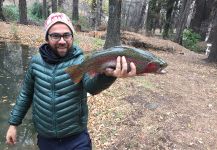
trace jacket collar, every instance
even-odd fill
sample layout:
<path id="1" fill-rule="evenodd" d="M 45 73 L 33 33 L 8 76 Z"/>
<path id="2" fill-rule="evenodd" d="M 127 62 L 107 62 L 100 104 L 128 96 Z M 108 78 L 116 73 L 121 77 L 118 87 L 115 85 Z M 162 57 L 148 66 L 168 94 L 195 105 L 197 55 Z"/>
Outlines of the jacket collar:
<path id="1" fill-rule="evenodd" d="M 41 56 L 44 61 L 50 64 L 58 64 L 71 59 L 78 56 L 78 55 L 82 54 L 82 52 L 78 47 L 74 46 L 71 47 L 66 55 L 67 56 L 61 57 L 54 53 L 52 49 L 49 45 L 49 44 L 46 43 L 44 44 L 39 48 L 39 52 Z"/>

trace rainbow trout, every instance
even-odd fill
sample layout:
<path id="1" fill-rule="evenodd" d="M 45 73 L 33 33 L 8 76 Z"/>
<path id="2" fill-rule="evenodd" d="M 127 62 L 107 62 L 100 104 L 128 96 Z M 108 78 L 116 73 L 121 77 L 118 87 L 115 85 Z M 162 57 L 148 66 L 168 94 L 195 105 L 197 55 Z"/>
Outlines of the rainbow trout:
<path id="1" fill-rule="evenodd" d="M 81 80 L 84 73 L 87 73 L 92 77 L 98 73 L 102 73 L 104 72 L 106 68 L 111 68 L 115 69 L 116 65 L 116 61 L 118 56 L 125 56 L 128 64 L 128 73 L 130 70 L 130 62 L 133 62 L 136 66 L 137 73 L 135 74 L 140 75 L 146 73 L 160 73 L 167 65 L 167 63 L 160 58 L 156 56 L 148 51 L 142 50 L 140 49 L 123 46 L 116 46 L 108 49 L 95 52 L 90 55 L 86 57 L 82 63 L 78 65 L 74 65 L 69 67 L 64 71 L 69 74 L 73 82 L 77 83 Z"/>

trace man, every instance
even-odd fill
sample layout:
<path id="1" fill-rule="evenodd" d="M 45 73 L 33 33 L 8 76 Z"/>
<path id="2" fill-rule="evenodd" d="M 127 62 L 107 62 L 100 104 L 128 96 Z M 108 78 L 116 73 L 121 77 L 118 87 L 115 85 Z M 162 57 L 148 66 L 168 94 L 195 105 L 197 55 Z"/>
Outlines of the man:
<path id="1" fill-rule="evenodd" d="M 91 146 L 91 141 L 87 129 L 88 108 L 87 103 L 87 93 L 96 94 L 107 88 L 115 81 L 116 77 L 125 77 L 134 76 L 136 73 L 136 66 L 132 63 L 130 64 L 131 70 L 128 74 L 127 69 L 127 65 L 125 57 L 118 57 L 117 60 L 116 69 L 107 68 L 104 73 L 98 75 L 91 79 L 88 74 L 84 74 L 82 81 L 76 84 L 70 79 L 69 75 L 64 72 L 66 68 L 72 65 L 81 63 L 83 60 L 83 52 L 77 46 L 73 45 L 74 35 L 75 32 L 69 17 L 62 13 L 54 13 L 49 16 L 45 22 L 45 38 L 47 42 L 39 48 L 39 54 L 33 56 L 24 79 L 22 88 L 10 116 L 9 123 L 10 125 L 6 137 L 6 142 L 9 144 L 15 144 L 16 140 L 17 126 L 21 124 L 23 119 L 32 104 L 32 119 L 36 130 L 38 134 L 38 145 L 41 150 L 88 150 L 92 149 Z"/>

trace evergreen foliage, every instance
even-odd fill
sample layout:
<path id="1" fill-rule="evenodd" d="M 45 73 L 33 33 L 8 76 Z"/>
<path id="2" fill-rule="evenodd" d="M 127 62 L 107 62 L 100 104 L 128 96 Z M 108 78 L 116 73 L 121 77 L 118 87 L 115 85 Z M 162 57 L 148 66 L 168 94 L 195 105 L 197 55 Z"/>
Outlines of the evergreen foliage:
<path id="1" fill-rule="evenodd" d="M 3 6 L 3 13 L 6 19 L 6 20 L 11 21 L 18 21 L 19 17 L 19 11 L 17 6 L 13 5 L 5 5 L 7 6 Z"/>
<path id="2" fill-rule="evenodd" d="M 198 52 L 202 52 L 200 48 L 198 47 L 197 43 L 200 41 L 201 37 L 199 34 L 194 32 L 190 29 L 185 29 L 183 33 L 183 46 L 193 51 Z"/>
<path id="3" fill-rule="evenodd" d="M 42 3 L 36 2 L 35 2 L 31 8 L 30 10 L 32 15 L 33 15 L 39 19 L 42 19 L 43 18 L 42 11 L 43 7 Z"/>

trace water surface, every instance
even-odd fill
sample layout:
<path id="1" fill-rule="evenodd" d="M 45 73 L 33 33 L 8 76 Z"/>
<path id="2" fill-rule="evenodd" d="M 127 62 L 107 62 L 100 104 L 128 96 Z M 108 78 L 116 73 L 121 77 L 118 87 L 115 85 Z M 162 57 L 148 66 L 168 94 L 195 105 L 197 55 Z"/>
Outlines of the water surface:
<path id="1" fill-rule="evenodd" d="M 28 65 L 30 59 L 33 54 L 37 53 L 37 49 L 15 43 L 7 43 L 0 40 L 0 136 L 0 150 L 28 150 L 32 149 L 33 150 L 37 149 L 36 142 L 36 134 L 34 131 L 33 125 L 31 119 L 31 110 L 29 110 L 22 124 L 18 127 L 17 144 L 14 146 L 8 146 L 5 142 L 5 136 L 9 125 L 8 120 L 10 112 L 14 105 L 21 86 L 23 78 L 27 69 Z"/>

